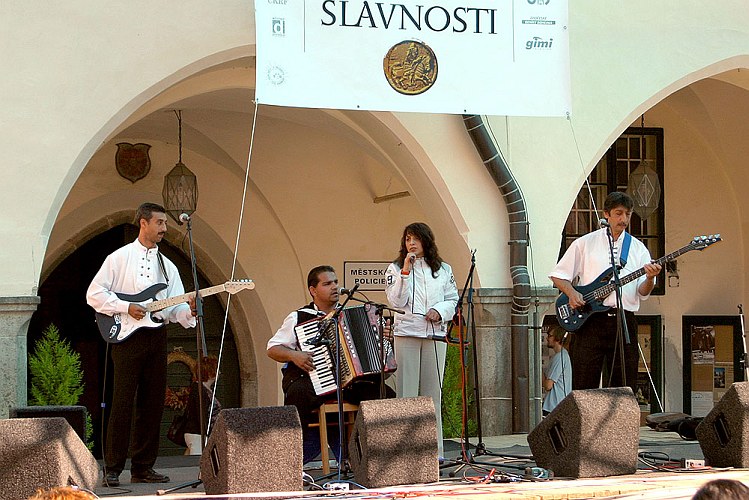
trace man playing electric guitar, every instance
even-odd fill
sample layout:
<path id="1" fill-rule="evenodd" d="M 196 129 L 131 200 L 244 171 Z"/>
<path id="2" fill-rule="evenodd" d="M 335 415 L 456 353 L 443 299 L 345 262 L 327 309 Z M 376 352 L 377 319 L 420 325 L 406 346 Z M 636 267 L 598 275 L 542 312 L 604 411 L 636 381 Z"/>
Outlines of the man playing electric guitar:
<path id="1" fill-rule="evenodd" d="M 168 477 L 152 470 L 158 454 L 161 421 L 166 387 L 167 339 L 165 327 L 140 329 L 123 342 L 111 345 L 111 353 L 114 369 L 114 386 L 105 445 L 105 486 L 118 486 L 120 474 L 124 467 L 130 446 L 131 422 L 134 421 L 133 441 L 131 463 L 131 482 L 161 483 L 170 481 Z M 184 294 L 184 289 L 176 266 L 159 252 L 157 246 L 167 231 L 165 209 L 157 204 L 143 203 L 136 212 L 135 222 L 139 227 L 138 239 L 108 255 L 86 292 L 87 303 L 99 313 L 110 316 L 127 315 L 139 321 L 146 317 L 147 311 L 141 304 L 124 301 L 117 294 L 136 294 L 158 283 L 167 285 L 155 295 L 159 300 Z M 193 295 L 190 300 L 164 309 L 153 315 L 165 323 L 178 322 L 185 328 L 195 327 L 195 303 Z"/>
<path id="2" fill-rule="evenodd" d="M 604 364 L 608 366 L 611 376 L 611 387 L 628 386 L 636 392 L 638 363 L 637 324 L 634 312 L 639 310 L 640 300 L 646 300 L 654 288 L 655 278 L 661 270 L 661 266 L 652 262 L 650 254 L 644 244 L 626 232 L 634 205 L 633 199 L 623 192 L 611 192 L 604 202 L 604 215 L 609 224 L 614 244 L 615 261 L 622 266 L 619 275 L 624 276 L 641 268 L 646 272 L 642 276 L 623 286 L 621 291 L 622 303 L 631 342 L 624 345 L 625 378 L 622 379 L 620 352 L 615 348 L 617 331 L 616 294 L 612 293 L 602 302 L 613 309 L 593 313 L 573 336 L 571 345 L 572 379 L 572 389 L 585 389 L 598 388 Z M 611 261 L 607 228 L 602 228 L 579 238 L 572 243 L 549 276 L 557 288 L 568 297 L 570 308 L 582 310 L 586 304 L 582 294 L 571 285 L 577 278 L 581 284 L 591 283 L 611 266 Z M 608 385 L 608 380 L 603 380 L 604 387 Z"/>

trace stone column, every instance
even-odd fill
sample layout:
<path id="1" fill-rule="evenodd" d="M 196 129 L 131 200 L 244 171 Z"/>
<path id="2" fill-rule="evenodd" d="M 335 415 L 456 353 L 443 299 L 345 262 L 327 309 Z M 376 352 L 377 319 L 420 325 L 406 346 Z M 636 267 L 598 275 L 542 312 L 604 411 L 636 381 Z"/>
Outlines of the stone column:
<path id="1" fill-rule="evenodd" d="M 489 436 L 511 434 L 513 405 L 512 396 L 512 357 L 511 314 L 512 288 L 482 288 L 476 290 L 476 340 L 478 357 L 479 395 L 480 393 L 482 436 Z M 529 355 L 529 401 L 524 403 L 530 405 L 530 428 L 534 428 L 541 418 L 541 399 L 540 354 L 539 346 L 540 330 L 533 329 L 535 319 L 540 327 L 544 314 L 554 314 L 550 306 L 557 294 L 551 287 L 537 290 L 531 301 L 528 335 Z"/>
<path id="2" fill-rule="evenodd" d="M 27 331 L 29 322 L 40 301 L 40 296 L 20 296 L 18 297 L 0 297 L 0 418 L 8 418 L 10 407 L 23 406 L 27 405 Z"/>
<path id="3" fill-rule="evenodd" d="M 482 436 L 512 434 L 512 412 L 511 337 L 510 319 L 512 292 L 511 288 L 481 288 L 476 290 L 475 302 L 476 338 L 476 346 L 478 357 L 478 382 L 480 399 Z"/>

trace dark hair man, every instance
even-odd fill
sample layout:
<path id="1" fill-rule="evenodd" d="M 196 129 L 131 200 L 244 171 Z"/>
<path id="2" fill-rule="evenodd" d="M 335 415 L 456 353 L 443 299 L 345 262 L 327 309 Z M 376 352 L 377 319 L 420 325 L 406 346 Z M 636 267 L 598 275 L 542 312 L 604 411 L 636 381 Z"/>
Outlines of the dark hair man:
<path id="1" fill-rule="evenodd" d="M 571 357 L 573 374 L 572 389 L 598 388 L 604 364 L 607 363 L 611 377 L 611 386 L 629 386 L 636 392 L 638 362 L 637 325 L 634 313 L 639 310 L 640 302 L 647 299 L 654 287 L 656 278 L 662 267 L 653 263 L 647 246 L 626 232 L 631 216 L 634 202 L 625 192 L 611 192 L 604 202 L 604 215 L 609 225 L 614 245 L 615 260 L 622 263 L 621 277 L 643 268 L 646 274 L 624 286 L 621 291 L 623 307 L 631 342 L 624 345 L 624 359 L 625 375 L 623 379 L 621 368 L 622 357 L 616 348 L 617 316 L 615 309 L 593 313 L 573 336 L 571 347 Z M 581 285 L 588 285 L 611 267 L 611 261 L 607 228 L 602 228 L 579 238 L 572 243 L 549 276 L 556 287 L 568 297 L 570 308 L 580 308 L 586 303 L 583 297 L 571 284 L 578 279 Z M 616 293 L 611 293 L 604 301 L 604 305 L 616 308 Z M 604 379 L 604 386 L 608 385 L 608 381 Z"/>
<path id="2" fill-rule="evenodd" d="M 111 355 L 114 367 L 114 384 L 104 452 L 105 466 L 104 486 L 118 486 L 120 474 L 124 468 L 130 446 L 131 428 L 133 437 L 131 463 L 131 483 L 168 483 L 169 478 L 152 470 L 159 450 L 160 425 L 163 412 L 166 384 L 167 356 L 167 339 L 165 327 L 135 330 L 125 341 L 111 345 Z M 155 295 L 157 300 L 184 294 L 184 289 L 176 266 L 159 252 L 157 244 L 162 240 L 167 230 L 167 219 L 164 207 L 151 203 L 144 203 L 136 211 L 135 222 L 139 227 L 138 239 L 120 248 L 107 257 L 87 290 L 87 303 L 100 313 L 112 316 L 116 314 L 128 315 L 137 320 L 142 320 L 148 312 L 141 304 L 128 302 L 119 298 L 118 294 L 138 294 L 156 283 L 164 283 L 168 286 Z M 196 326 L 194 297 L 188 302 L 169 307 L 152 314 L 153 318 L 168 323 L 179 322 L 185 329 Z"/>
<path id="3" fill-rule="evenodd" d="M 331 398 L 335 400 L 335 395 L 318 396 L 315 392 L 309 373 L 315 368 L 312 354 L 301 350 L 295 331 L 297 325 L 314 319 L 318 319 L 333 311 L 338 303 L 339 296 L 337 276 L 333 267 L 325 265 L 310 269 L 307 280 L 308 290 L 312 298 L 312 302 L 290 313 L 276 333 L 267 343 L 267 354 L 271 359 L 284 364 L 282 368 L 283 377 L 282 384 L 285 404 L 296 406 L 300 417 L 303 433 L 303 463 L 310 462 L 321 452 L 319 434 L 316 428 L 309 428 L 309 424 L 318 421 L 314 411 Z M 370 380 L 357 380 L 343 390 L 344 401 L 357 404 L 364 400 L 379 399 L 379 376 Z M 339 437 L 337 431 L 328 433 L 329 442 L 340 462 Z M 395 395 L 391 389 L 388 398 Z"/>

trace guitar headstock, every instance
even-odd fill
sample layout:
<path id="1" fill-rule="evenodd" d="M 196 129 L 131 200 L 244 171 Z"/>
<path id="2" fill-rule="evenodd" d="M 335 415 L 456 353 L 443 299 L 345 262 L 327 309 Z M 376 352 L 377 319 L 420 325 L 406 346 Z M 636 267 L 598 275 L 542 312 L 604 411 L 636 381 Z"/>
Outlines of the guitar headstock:
<path id="1" fill-rule="evenodd" d="M 255 288 L 254 282 L 250 279 L 245 279 L 241 280 L 227 281 L 224 286 L 225 291 L 231 294 L 234 294 L 242 290 L 247 289 L 251 290 Z"/>
<path id="2" fill-rule="evenodd" d="M 695 236 L 692 241 L 690 245 L 697 250 L 702 250 L 715 243 L 722 241 L 720 234 L 713 235 L 709 235 Z"/>

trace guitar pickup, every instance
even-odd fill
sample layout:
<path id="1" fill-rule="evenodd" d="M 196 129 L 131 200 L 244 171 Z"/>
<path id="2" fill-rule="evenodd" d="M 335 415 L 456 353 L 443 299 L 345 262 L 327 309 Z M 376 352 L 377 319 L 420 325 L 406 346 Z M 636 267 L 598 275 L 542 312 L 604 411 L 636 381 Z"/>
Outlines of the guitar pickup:
<path id="1" fill-rule="evenodd" d="M 557 310 L 559 318 L 563 320 L 568 318 L 571 314 L 571 310 L 568 304 L 565 304 L 565 305 L 558 307 Z"/>

